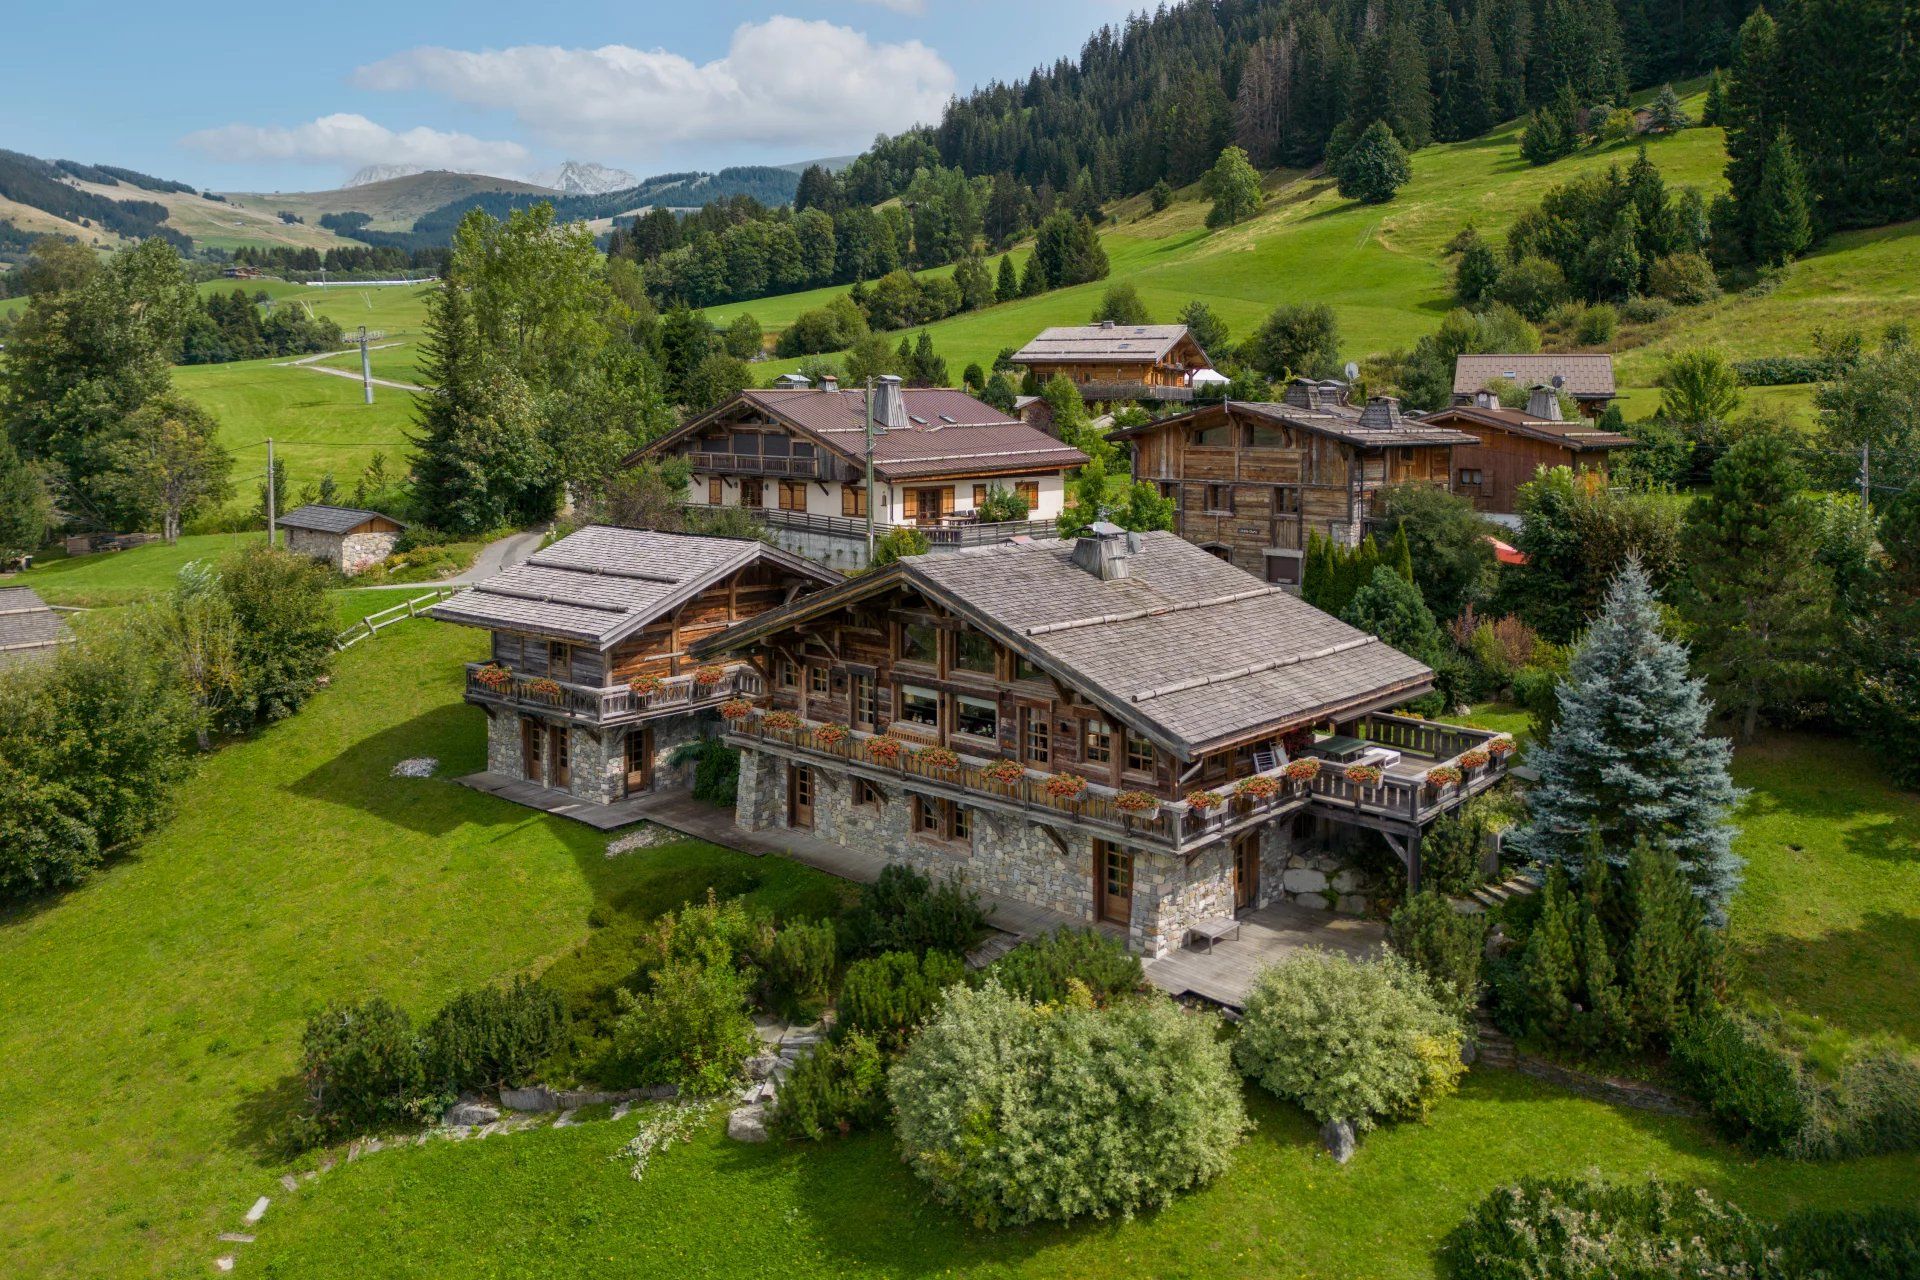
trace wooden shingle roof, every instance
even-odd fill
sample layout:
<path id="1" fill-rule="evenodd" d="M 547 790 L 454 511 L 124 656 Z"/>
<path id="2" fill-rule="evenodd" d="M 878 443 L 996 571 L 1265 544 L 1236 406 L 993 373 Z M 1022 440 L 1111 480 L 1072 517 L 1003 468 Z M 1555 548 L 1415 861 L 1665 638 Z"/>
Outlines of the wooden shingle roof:
<path id="1" fill-rule="evenodd" d="M 1578 452 L 1601 451 L 1634 446 L 1639 442 L 1631 435 L 1599 429 L 1588 419 L 1556 420 L 1536 418 L 1521 410 L 1470 405 L 1455 405 L 1435 411 L 1425 420 L 1433 423 L 1462 422 L 1483 425 L 1513 434 L 1561 446 Z"/>
<path id="2" fill-rule="evenodd" d="M 281 527 L 298 528 L 325 533 L 346 534 L 371 520 L 386 520 L 404 530 L 405 525 L 382 512 L 320 504 L 306 504 L 278 516 L 276 521 Z"/>
<path id="3" fill-rule="evenodd" d="M 1493 380 L 1506 380 L 1526 387 L 1541 384 L 1553 385 L 1556 375 L 1562 379 L 1559 387 L 1578 399 L 1606 399 L 1615 396 L 1613 360 L 1610 354 L 1567 353 L 1511 354 L 1462 354 L 1456 358 L 1453 395 L 1468 396 L 1484 389 Z"/>

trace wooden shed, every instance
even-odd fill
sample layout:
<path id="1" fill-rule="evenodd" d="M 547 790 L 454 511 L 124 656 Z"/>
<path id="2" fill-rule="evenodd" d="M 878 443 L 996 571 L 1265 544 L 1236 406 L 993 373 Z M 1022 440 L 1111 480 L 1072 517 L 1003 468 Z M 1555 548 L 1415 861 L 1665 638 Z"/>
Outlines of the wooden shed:
<path id="1" fill-rule="evenodd" d="M 286 549 L 328 563 L 344 576 L 353 576 L 390 556 L 405 525 L 381 513 L 369 510 L 314 504 L 307 504 L 278 517 L 278 525 L 286 531 Z"/>

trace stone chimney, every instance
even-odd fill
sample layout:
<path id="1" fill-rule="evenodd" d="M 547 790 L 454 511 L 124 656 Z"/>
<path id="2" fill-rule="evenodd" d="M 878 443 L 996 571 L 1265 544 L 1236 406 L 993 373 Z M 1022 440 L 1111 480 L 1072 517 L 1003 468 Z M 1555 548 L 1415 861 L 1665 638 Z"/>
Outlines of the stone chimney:
<path id="1" fill-rule="evenodd" d="M 1115 326 L 1115 322 L 1110 319 L 1104 319 L 1099 323 L 1099 327 L 1104 330 L 1112 330 Z"/>
<path id="2" fill-rule="evenodd" d="M 1103 581 L 1130 577 L 1129 564 L 1131 556 L 1137 548 L 1138 540 L 1119 527 L 1107 521 L 1097 521 L 1090 528 L 1088 533 L 1076 539 L 1071 555 L 1074 564 Z"/>
<path id="3" fill-rule="evenodd" d="M 1530 388 L 1527 409 L 1528 415 L 1536 420 L 1553 421 L 1562 421 L 1562 415 L 1558 395 L 1554 387 L 1544 384 L 1538 384 Z"/>
<path id="4" fill-rule="evenodd" d="M 1483 388 L 1473 394 L 1472 401 L 1475 406 L 1482 409 L 1496 409 L 1500 407 L 1498 397 L 1490 390 Z"/>
<path id="5" fill-rule="evenodd" d="M 1320 407 L 1320 387 L 1311 380 L 1304 377 L 1297 377 L 1290 381 L 1283 393 L 1283 400 L 1287 405 L 1298 408 L 1318 411 Z"/>
<path id="6" fill-rule="evenodd" d="M 820 389 L 836 393 L 839 389 L 838 376 L 831 374 L 823 374 L 818 381 Z"/>
<path id="7" fill-rule="evenodd" d="M 1390 430 L 1402 427 L 1402 421 L 1398 398 L 1387 396 L 1370 397 L 1360 416 L 1359 424 L 1364 428 L 1375 430 Z"/>
<path id="8" fill-rule="evenodd" d="M 876 379 L 873 394 L 873 417 L 879 427 L 890 430 L 907 430 L 910 426 L 905 406 L 901 378 L 895 375 L 883 375 Z"/>

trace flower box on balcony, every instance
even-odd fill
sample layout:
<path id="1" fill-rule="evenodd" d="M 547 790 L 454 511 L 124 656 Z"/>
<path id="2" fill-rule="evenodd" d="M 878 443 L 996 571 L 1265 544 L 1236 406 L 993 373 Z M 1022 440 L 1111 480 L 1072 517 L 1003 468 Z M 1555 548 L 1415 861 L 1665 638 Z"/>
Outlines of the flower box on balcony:
<path id="1" fill-rule="evenodd" d="M 1384 778 L 1384 770 L 1378 765 L 1355 764 L 1345 768 L 1344 777 L 1351 783 L 1360 787 L 1368 787 L 1377 786 Z"/>
<path id="2" fill-rule="evenodd" d="M 1057 773 L 1048 777 L 1045 785 L 1048 796 L 1057 800 L 1069 800 L 1077 798 L 1085 791 L 1087 784 L 1085 777 L 1069 773 Z"/>
<path id="3" fill-rule="evenodd" d="M 1237 783 L 1235 789 L 1235 795 L 1250 803 L 1270 801 L 1279 794 L 1281 788 L 1279 779 L 1266 775 L 1257 775 L 1243 779 Z"/>
<path id="4" fill-rule="evenodd" d="M 476 669 L 475 679 L 484 686 L 493 690 L 499 690 L 510 684 L 513 678 L 509 670 L 496 664 L 488 664 Z"/>
<path id="5" fill-rule="evenodd" d="M 800 719 L 794 712 L 777 710 L 768 713 L 762 717 L 760 723 L 768 730 L 779 732 L 790 732 L 798 729 L 802 723 Z"/>
<path id="6" fill-rule="evenodd" d="M 1436 795 L 1448 786 L 1459 784 L 1463 779 L 1463 772 L 1455 766 L 1442 764 L 1429 770 L 1423 778 L 1426 784 Z"/>
<path id="7" fill-rule="evenodd" d="M 752 703 L 745 699 L 735 698 L 722 703 L 718 710 L 720 715 L 726 720 L 737 722 L 743 721 L 751 715 L 754 709 Z"/>
<path id="8" fill-rule="evenodd" d="M 943 771 L 957 769 L 961 763 L 957 754 L 948 748 L 937 746 L 930 746 L 919 749 L 915 754 L 915 759 L 928 768 Z"/>
<path id="9" fill-rule="evenodd" d="M 1507 756 L 1516 750 L 1516 743 L 1512 738 L 1503 736 L 1493 740 L 1486 745 L 1485 750 L 1493 757 L 1498 758 Z"/>
<path id="10" fill-rule="evenodd" d="M 1026 772 L 1025 768 L 1013 760 L 1003 758 L 995 761 L 983 770 L 985 776 L 995 782 L 1004 785 L 1011 786 L 1024 779 Z"/>
<path id="11" fill-rule="evenodd" d="M 817 726 L 813 731 L 813 738 L 816 744 L 829 748 L 835 747 L 847 739 L 851 731 L 848 725 L 836 723 L 828 723 Z"/>
<path id="12" fill-rule="evenodd" d="M 654 675 L 635 677 L 628 682 L 628 688 L 633 695 L 638 698 L 645 698 L 659 691 L 663 686 L 664 682 L 661 676 Z"/>
<path id="13" fill-rule="evenodd" d="M 1461 769 L 1471 772 L 1487 765 L 1490 759 L 1488 751 L 1476 748 L 1462 753 L 1456 758 L 1456 763 Z"/>
<path id="14" fill-rule="evenodd" d="M 720 683 L 726 676 L 726 668 L 715 665 L 709 665 L 697 668 L 693 675 L 694 685 L 704 688 L 709 688 Z"/>
<path id="15" fill-rule="evenodd" d="M 1224 804 L 1224 798 L 1220 793 L 1208 790 L 1195 790 L 1186 794 L 1185 799 L 1191 810 L 1201 813 Z"/>
<path id="16" fill-rule="evenodd" d="M 1114 795 L 1113 805 L 1124 814 L 1135 815 L 1144 815 L 1158 810 L 1160 802 L 1157 797 L 1148 792 L 1140 790 L 1127 790 Z"/>
<path id="17" fill-rule="evenodd" d="M 903 755 L 903 744 L 896 738 L 882 736 L 870 738 L 865 743 L 866 752 L 870 758 L 883 763 L 897 764 Z"/>
<path id="18" fill-rule="evenodd" d="M 545 677 L 541 677 L 529 681 L 526 686 L 526 691 L 533 696 L 549 698 L 557 697 L 563 693 L 563 686 L 556 680 Z"/>
<path id="19" fill-rule="evenodd" d="M 1288 780 L 1298 783 L 1310 782 L 1321 773 L 1322 765 L 1320 759 L 1313 757 L 1303 757 L 1289 761 L 1284 770 L 1284 775 Z"/>

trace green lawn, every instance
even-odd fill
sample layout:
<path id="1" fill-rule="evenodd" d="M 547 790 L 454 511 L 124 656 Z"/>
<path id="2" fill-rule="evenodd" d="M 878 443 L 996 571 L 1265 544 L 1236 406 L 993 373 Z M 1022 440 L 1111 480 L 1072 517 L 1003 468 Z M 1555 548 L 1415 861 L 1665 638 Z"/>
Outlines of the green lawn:
<path id="1" fill-rule="evenodd" d="M 8 1079 L 0 1095 L 0 1275 L 201 1274 L 212 1262 L 216 1232 L 232 1229 L 257 1194 L 278 1193 L 267 1133 L 297 1097 L 293 1072 L 303 1020 L 329 1001 L 381 993 L 425 1014 L 459 988 L 543 965 L 584 940 L 595 907 L 653 913 L 705 892 L 750 893 L 777 910 L 821 910 L 838 896 L 838 883 L 783 859 L 761 860 L 689 842 L 609 861 L 598 832 L 470 792 L 449 779 L 482 766 L 482 716 L 459 702 L 463 662 L 482 656 L 483 635 L 419 621 L 390 630 L 342 656 L 333 685 L 297 716 L 206 760 L 164 834 L 81 890 L 0 921 L 0 1054 Z M 393 763 L 418 754 L 441 759 L 439 778 L 390 779 Z"/>
<path id="2" fill-rule="evenodd" d="M 9 581 L 11 585 L 30 586 L 50 603 L 89 607 L 118 605 L 153 596 L 169 588 L 181 567 L 191 561 L 218 558 L 250 542 L 263 540 L 264 532 L 182 536 L 176 544 L 154 543 L 130 550 L 70 557 L 57 553 L 51 557 L 37 556 L 35 568 Z"/>

